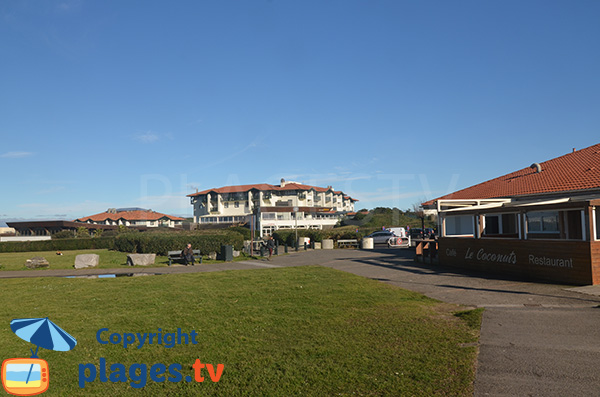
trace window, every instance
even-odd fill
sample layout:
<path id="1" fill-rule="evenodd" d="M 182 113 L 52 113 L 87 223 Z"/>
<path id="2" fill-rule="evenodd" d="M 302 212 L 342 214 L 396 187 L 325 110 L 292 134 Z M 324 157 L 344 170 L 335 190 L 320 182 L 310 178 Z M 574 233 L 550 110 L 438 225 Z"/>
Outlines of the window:
<path id="1" fill-rule="evenodd" d="M 528 233 L 559 233 L 558 214 L 557 210 L 551 212 L 531 212 L 527 214 L 527 229 Z"/>
<path id="2" fill-rule="evenodd" d="M 487 235 L 496 235 L 500 234 L 500 217 L 497 215 L 485 215 L 485 225 L 484 234 Z"/>
<path id="3" fill-rule="evenodd" d="M 450 216 L 446 217 L 445 222 L 445 236 L 473 235 L 474 231 L 473 216 L 464 215 L 462 216 Z"/>
<path id="4" fill-rule="evenodd" d="M 276 215 L 275 213 L 262 213 L 262 219 L 267 220 L 274 220 Z"/>
<path id="5" fill-rule="evenodd" d="M 600 240 L 600 209 L 599 207 L 595 207 L 593 213 L 595 221 L 596 219 L 595 225 L 596 223 L 596 240 Z"/>
<path id="6" fill-rule="evenodd" d="M 224 203 L 224 208 L 229 208 L 229 203 L 227 202 Z"/>
<path id="7" fill-rule="evenodd" d="M 564 236 L 566 239 L 579 240 L 583 239 L 582 210 L 572 210 L 570 211 L 565 211 L 563 220 L 564 222 Z"/>
<path id="8" fill-rule="evenodd" d="M 515 237 L 518 235 L 518 223 L 517 218 L 518 214 L 484 214 L 485 223 L 485 227 L 483 231 L 483 235 L 488 236 L 504 236 L 511 235 Z"/>
<path id="9" fill-rule="evenodd" d="M 239 208 L 239 203 L 237 200 L 234 204 L 235 209 L 236 208 Z"/>

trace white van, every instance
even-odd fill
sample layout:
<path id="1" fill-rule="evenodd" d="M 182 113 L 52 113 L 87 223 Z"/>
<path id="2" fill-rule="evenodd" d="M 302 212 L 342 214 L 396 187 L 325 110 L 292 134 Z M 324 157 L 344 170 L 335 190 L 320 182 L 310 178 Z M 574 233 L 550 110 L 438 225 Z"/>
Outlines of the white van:
<path id="1" fill-rule="evenodd" d="M 404 227 L 392 227 L 390 228 L 386 228 L 386 230 L 388 230 L 392 232 L 398 237 L 408 237 L 406 231 Z"/>

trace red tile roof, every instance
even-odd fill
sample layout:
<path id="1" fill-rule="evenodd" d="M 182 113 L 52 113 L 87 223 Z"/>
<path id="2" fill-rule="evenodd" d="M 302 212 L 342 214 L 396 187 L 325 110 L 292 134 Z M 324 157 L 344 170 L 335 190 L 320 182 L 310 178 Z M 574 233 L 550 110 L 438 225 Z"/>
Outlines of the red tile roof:
<path id="1" fill-rule="evenodd" d="M 574 191 L 581 191 L 600 188 L 600 143 L 541 163 L 541 170 L 539 174 L 533 165 L 514 172 L 455 192 L 424 203 L 424 205 L 429 205 L 440 199 L 473 199 L 506 198 L 528 195 Z"/>
<path id="2" fill-rule="evenodd" d="M 313 186 L 292 182 L 288 182 L 283 187 L 279 185 L 261 184 L 230 186 L 209 189 L 199 192 L 187 195 L 187 197 L 193 197 L 207 194 L 208 193 L 217 193 L 221 194 L 226 193 L 244 193 L 254 189 L 262 191 L 279 191 L 298 190 L 305 191 L 314 190 L 318 192 L 324 192 L 331 191 L 335 194 L 344 194 L 341 191 L 335 191 L 330 187 L 326 188 Z M 344 198 L 350 200 L 359 201 L 350 197 L 350 196 L 344 195 Z"/>
<path id="3" fill-rule="evenodd" d="M 132 211 L 122 211 L 114 213 L 109 212 L 105 212 L 81 218 L 74 220 L 81 222 L 86 222 L 90 220 L 94 222 L 102 222 L 107 220 L 107 219 L 115 221 L 121 219 L 129 221 L 133 221 L 144 220 L 153 221 L 165 218 L 175 221 L 183 221 L 183 218 L 172 216 L 149 210 L 136 210 Z"/>

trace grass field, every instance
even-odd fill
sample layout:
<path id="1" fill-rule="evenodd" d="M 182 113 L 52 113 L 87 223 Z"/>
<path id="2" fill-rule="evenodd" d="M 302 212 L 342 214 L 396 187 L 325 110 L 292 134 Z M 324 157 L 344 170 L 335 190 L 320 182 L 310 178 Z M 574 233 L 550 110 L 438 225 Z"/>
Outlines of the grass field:
<path id="1" fill-rule="evenodd" d="M 95 249 L 93 250 L 82 250 L 62 251 L 63 255 L 57 255 L 55 251 L 28 252 L 6 253 L 0 253 L 0 271 L 5 270 L 29 270 L 25 265 L 27 259 L 39 256 L 46 258 L 50 264 L 49 269 L 73 269 L 76 256 L 82 254 L 99 254 L 99 264 L 96 268 L 115 268 L 127 266 L 127 253 L 105 249 Z M 168 266 L 168 256 L 156 256 L 155 267 Z M 220 261 L 213 261 L 203 258 L 203 264 L 220 263 Z M 244 260 L 250 257 L 241 256 L 237 258 L 233 260 Z"/>
<path id="2" fill-rule="evenodd" d="M 457 308 L 420 295 L 339 271 L 318 267 L 287 268 L 107 279 L 63 279 L 47 278 L 2 280 L 0 315 L 0 354 L 2 358 L 29 357 L 29 349 L 34 346 L 13 334 L 8 325 L 13 318 L 48 317 L 76 338 L 79 344 L 70 352 L 58 352 L 40 349 L 39 356 L 49 362 L 50 388 L 44 395 L 55 396 L 100 395 L 104 396 L 143 395 L 189 396 L 196 395 L 245 396 L 334 395 L 472 395 L 476 349 L 472 344 L 478 340 L 480 311 L 452 314 Z M 198 344 L 177 344 L 171 348 L 156 343 L 136 349 L 137 342 L 125 349 L 121 344 L 100 344 L 96 338 L 97 331 L 105 328 L 102 339 L 107 340 L 110 334 L 149 333 L 197 332 Z M 105 359 L 109 381 L 103 382 L 98 378 L 79 387 L 79 366 L 87 364 L 98 369 L 101 358 Z M 205 368 L 203 383 L 193 382 L 195 359 L 204 363 L 223 364 L 224 370 L 219 382 L 212 382 Z M 166 365 L 181 363 L 181 382 L 168 382 L 169 373 L 157 378 L 160 382 L 151 380 L 149 368 L 158 363 Z M 116 382 L 121 366 L 128 371 L 135 363 L 147 365 L 147 371 L 123 372 L 124 382 Z M 82 373 L 91 377 L 90 368 Z"/>
<path id="3" fill-rule="evenodd" d="M 81 250 L 63 251 L 63 255 L 57 255 L 55 251 L 28 252 L 6 253 L 0 253 L 0 260 L 1 270 L 27 270 L 27 267 L 25 266 L 26 260 L 38 256 L 44 257 L 50 264 L 49 269 L 73 269 L 76 256 L 82 254 L 99 254 L 99 263 L 98 268 L 113 268 L 126 265 L 127 261 L 127 254 L 122 252 L 105 249 L 97 249 L 95 250 Z M 166 261 L 166 257 L 157 257 L 157 264 L 160 264 L 161 259 Z"/>

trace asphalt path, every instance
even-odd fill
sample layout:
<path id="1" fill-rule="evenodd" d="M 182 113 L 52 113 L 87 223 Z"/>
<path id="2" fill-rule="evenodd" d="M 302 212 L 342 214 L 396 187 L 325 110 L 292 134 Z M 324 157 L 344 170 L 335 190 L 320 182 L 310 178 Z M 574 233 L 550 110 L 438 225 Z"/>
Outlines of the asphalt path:
<path id="1" fill-rule="evenodd" d="M 481 331 L 474 396 L 600 396 L 600 286 L 577 288 L 562 285 L 526 282 L 521 280 L 494 275 L 470 272 L 453 268 L 413 262 L 414 249 L 378 249 L 372 250 L 338 249 L 293 252 L 287 255 L 274 256 L 270 262 L 265 259 L 208 265 L 139 268 L 19 271 L 1 271 L 0 278 L 29 277 L 87 277 L 105 274 L 168 274 L 312 265 L 324 266 L 377 280 L 420 293 L 438 300 L 464 306 L 485 308 Z"/>

